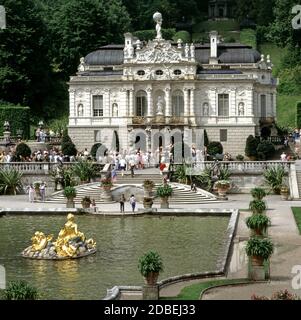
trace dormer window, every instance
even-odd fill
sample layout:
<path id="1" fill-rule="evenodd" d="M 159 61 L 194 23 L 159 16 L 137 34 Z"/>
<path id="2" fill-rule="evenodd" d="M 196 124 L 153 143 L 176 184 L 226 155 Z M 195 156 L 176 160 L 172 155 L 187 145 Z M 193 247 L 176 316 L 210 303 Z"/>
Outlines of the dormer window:
<path id="1" fill-rule="evenodd" d="M 140 76 L 144 76 L 145 75 L 145 71 L 144 70 L 140 70 L 136 73 Z"/>
<path id="2" fill-rule="evenodd" d="M 163 75 L 163 71 L 162 70 L 158 70 L 154 73 L 157 73 L 155 74 L 159 76 Z"/>
<path id="3" fill-rule="evenodd" d="M 182 71 L 178 69 L 176 69 L 175 71 L 174 69 L 174 74 L 177 75 L 181 75 Z"/>

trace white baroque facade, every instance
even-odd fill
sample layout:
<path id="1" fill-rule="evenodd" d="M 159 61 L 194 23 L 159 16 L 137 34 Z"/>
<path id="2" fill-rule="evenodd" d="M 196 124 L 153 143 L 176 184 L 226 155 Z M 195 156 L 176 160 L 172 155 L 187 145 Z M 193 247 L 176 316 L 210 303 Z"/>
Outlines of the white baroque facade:
<path id="1" fill-rule="evenodd" d="M 185 134 L 188 128 L 192 134 L 192 142 L 197 144 L 196 137 L 197 129 L 205 129 L 210 141 L 220 141 L 224 147 L 224 151 L 233 155 L 244 154 L 245 143 L 248 135 L 259 135 L 262 126 L 273 123 L 276 116 L 276 80 L 272 78 L 272 66 L 269 56 L 265 57 L 250 47 L 242 44 L 224 44 L 219 42 L 218 34 L 214 31 L 210 33 L 210 44 L 183 44 L 180 39 L 176 44 L 163 39 L 161 33 L 162 19 L 155 17 L 157 35 L 155 39 L 145 43 L 134 37 L 129 33 L 125 34 L 125 45 L 111 45 L 105 46 L 81 59 L 77 75 L 70 77 L 69 88 L 70 101 L 69 132 L 78 149 L 91 148 L 93 144 L 100 142 L 110 149 L 118 139 L 118 149 L 127 149 L 139 140 L 141 149 L 149 149 L 151 144 L 147 132 L 168 128 L 172 132 L 176 130 Z M 139 129 L 141 133 L 140 138 L 135 137 L 138 131 L 132 129 Z"/>

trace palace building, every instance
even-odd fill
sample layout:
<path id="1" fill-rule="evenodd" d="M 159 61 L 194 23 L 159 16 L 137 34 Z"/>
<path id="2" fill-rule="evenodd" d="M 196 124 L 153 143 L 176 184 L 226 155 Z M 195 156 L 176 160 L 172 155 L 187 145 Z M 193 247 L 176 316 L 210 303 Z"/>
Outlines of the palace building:
<path id="1" fill-rule="evenodd" d="M 69 126 L 69 134 L 79 150 L 91 148 L 93 144 L 100 142 L 109 149 L 117 142 L 117 148 L 125 150 L 138 141 L 142 149 L 148 150 L 152 142 L 149 132 L 164 129 L 173 132 L 181 132 L 185 142 L 185 132 L 191 132 L 192 142 L 197 143 L 196 138 L 198 129 L 205 129 L 210 141 L 220 141 L 224 147 L 224 151 L 233 155 L 244 154 L 245 142 L 249 135 L 260 135 L 261 127 L 272 124 L 276 116 L 276 92 L 277 82 L 272 76 L 272 65 L 269 56 L 265 57 L 249 46 L 236 43 L 222 43 L 217 33 L 213 30 L 209 35 L 210 43 L 206 44 L 174 42 L 163 39 L 161 31 L 162 17 L 160 13 L 154 13 L 156 25 L 156 36 L 152 41 L 144 42 L 126 32 L 124 44 L 108 45 L 100 48 L 81 59 L 77 74 L 70 77 L 69 88 L 70 103 Z M 164 141 L 167 145 L 173 141 Z"/>

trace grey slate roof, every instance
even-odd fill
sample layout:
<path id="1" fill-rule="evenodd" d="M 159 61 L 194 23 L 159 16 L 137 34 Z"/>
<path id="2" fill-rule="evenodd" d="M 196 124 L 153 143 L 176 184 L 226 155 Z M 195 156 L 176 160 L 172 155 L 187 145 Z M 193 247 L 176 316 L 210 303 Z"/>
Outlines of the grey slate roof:
<path id="1" fill-rule="evenodd" d="M 252 47 L 236 43 L 231 44 L 218 44 L 218 59 L 220 63 L 255 63 L 259 61 L 261 57 L 259 52 L 251 48 Z M 119 65 L 123 64 L 123 51 L 124 45 L 109 45 L 102 47 L 98 50 L 90 53 L 85 57 L 85 63 L 88 65 Z M 209 64 L 210 48 L 209 44 L 201 45 L 203 44 L 195 44 L 195 56 L 197 61 L 201 64 Z"/>

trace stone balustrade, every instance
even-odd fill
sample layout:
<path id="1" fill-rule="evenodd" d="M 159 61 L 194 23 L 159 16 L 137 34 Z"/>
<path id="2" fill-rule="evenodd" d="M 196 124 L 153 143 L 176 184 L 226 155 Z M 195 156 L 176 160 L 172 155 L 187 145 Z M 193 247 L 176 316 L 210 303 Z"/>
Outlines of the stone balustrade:
<path id="1" fill-rule="evenodd" d="M 294 162 L 285 161 L 287 162 L 278 161 L 220 161 L 216 163 L 213 161 L 205 161 L 203 162 L 198 162 L 193 164 L 193 169 L 192 174 L 197 174 L 204 170 L 204 168 L 212 168 L 217 165 L 221 168 L 226 168 L 232 173 L 263 173 L 267 169 L 271 167 L 283 166 L 286 172 L 288 172 L 292 163 L 293 165 Z M 187 168 L 192 168 L 189 164 Z"/>
<path id="2" fill-rule="evenodd" d="M 8 163 L 0 163 L 0 169 L 8 168 L 12 167 L 16 169 L 24 174 L 29 175 L 46 175 L 50 173 L 53 170 L 58 167 L 59 163 L 47 162 L 12 162 Z M 96 171 L 100 171 L 104 168 L 104 164 L 96 163 L 95 161 L 94 166 L 96 166 Z M 75 163 L 73 162 L 64 162 L 63 165 L 66 168 L 70 167 Z"/>

